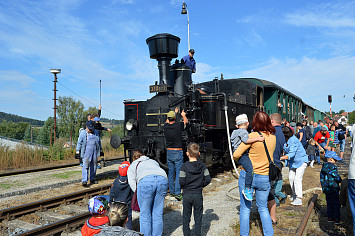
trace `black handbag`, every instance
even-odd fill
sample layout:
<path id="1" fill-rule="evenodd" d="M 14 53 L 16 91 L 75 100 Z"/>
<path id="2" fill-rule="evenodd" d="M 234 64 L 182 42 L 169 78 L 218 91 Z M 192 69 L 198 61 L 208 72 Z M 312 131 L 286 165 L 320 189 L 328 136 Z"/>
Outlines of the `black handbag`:
<path id="1" fill-rule="evenodd" d="M 265 141 L 263 141 L 264 147 L 268 158 L 269 164 L 269 178 L 270 182 L 273 181 L 275 181 L 277 179 L 281 172 L 281 169 L 272 161 L 271 160 L 267 147 Z M 263 135 L 259 132 L 258 131 L 259 135 Z"/>

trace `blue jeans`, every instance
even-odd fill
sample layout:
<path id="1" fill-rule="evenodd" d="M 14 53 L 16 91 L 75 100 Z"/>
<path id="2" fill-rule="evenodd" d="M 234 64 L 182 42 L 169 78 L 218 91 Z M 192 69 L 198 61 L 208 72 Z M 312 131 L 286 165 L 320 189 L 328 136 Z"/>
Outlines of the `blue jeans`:
<path id="1" fill-rule="evenodd" d="M 176 194 L 176 195 L 181 193 L 181 187 L 179 183 L 179 177 L 181 166 L 183 163 L 183 151 L 181 150 L 167 150 L 168 173 L 168 177 L 170 194 Z"/>
<path id="2" fill-rule="evenodd" d="M 275 187 L 275 199 L 276 203 L 279 203 L 279 198 L 284 199 L 282 198 L 286 198 L 286 194 L 281 191 L 282 189 L 283 181 L 282 179 L 277 181 L 276 180 Z"/>
<path id="3" fill-rule="evenodd" d="M 345 148 L 345 139 L 341 140 L 339 140 L 340 152 L 344 152 Z"/>
<path id="4" fill-rule="evenodd" d="M 269 175 L 262 175 L 254 174 L 253 182 L 252 185 L 252 189 L 255 190 L 256 198 L 256 203 L 262 223 L 263 230 L 264 236 L 269 236 L 274 235 L 274 231 L 272 226 L 272 222 L 267 206 L 267 201 L 270 189 Z M 240 235 L 244 236 L 245 235 L 249 235 L 249 221 L 250 215 L 251 201 L 247 201 L 243 196 L 242 190 L 244 189 L 245 185 L 245 175 L 247 173 L 243 170 L 241 170 L 239 180 L 238 182 L 240 195 Z"/>
<path id="5" fill-rule="evenodd" d="M 351 210 L 353 220 L 353 224 L 354 236 L 355 236 L 355 179 L 348 179 L 348 195 L 349 203 Z"/>
<path id="6" fill-rule="evenodd" d="M 244 153 L 240 158 L 238 161 L 238 163 L 242 165 L 246 172 L 245 181 L 245 188 L 251 188 L 252 183 L 253 179 L 253 167 L 249 157 L 248 153 Z"/>
<path id="7" fill-rule="evenodd" d="M 138 202 L 140 209 L 140 216 L 139 220 L 140 224 L 140 232 L 147 236 L 158 235 L 162 235 L 163 231 L 163 216 L 164 200 L 167 193 L 168 186 L 168 182 L 166 178 L 162 176 L 156 175 L 150 175 L 143 177 L 139 182 L 137 186 L 137 196 Z"/>

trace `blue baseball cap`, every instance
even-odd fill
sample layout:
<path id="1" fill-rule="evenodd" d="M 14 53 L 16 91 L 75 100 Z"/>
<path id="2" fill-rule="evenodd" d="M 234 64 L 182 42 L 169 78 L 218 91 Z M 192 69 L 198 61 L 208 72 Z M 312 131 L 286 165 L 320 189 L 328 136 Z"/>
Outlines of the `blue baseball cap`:
<path id="1" fill-rule="evenodd" d="M 95 117 L 94 120 L 95 121 L 100 121 L 100 118 L 99 117 Z"/>
<path id="2" fill-rule="evenodd" d="M 325 154 L 325 158 L 332 158 L 337 161 L 341 161 L 343 159 L 339 157 L 336 152 L 332 151 L 327 151 Z"/>

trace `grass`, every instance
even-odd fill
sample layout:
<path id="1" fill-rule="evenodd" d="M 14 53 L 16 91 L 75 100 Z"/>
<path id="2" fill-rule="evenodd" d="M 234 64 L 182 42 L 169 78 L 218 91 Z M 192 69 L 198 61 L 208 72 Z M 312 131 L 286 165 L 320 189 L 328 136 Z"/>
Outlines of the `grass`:
<path id="1" fill-rule="evenodd" d="M 7 183 L 0 183 L 0 188 L 3 189 L 9 189 L 14 185 Z"/>
<path id="2" fill-rule="evenodd" d="M 51 175 L 55 178 L 64 179 L 72 178 L 71 177 L 77 174 L 81 173 L 81 171 L 70 171 L 68 172 L 55 174 Z"/>
<path id="3" fill-rule="evenodd" d="M 60 137 L 53 146 L 47 149 L 43 148 L 35 148 L 29 147 L 24 144 L 18 144 L 15 149 L 11 149 L 7 146 L 1 143 L 0 144 L 0 170 L 5 171 L 3 170 L 22 169 L 31 168 L 46 165 L 54 165 L 58 163 L 72 163 L 77 161 L 74 157 L 75 153 L 75 149 L 63 148 L 65 140 Z M 123 144 L 117 149 L 113 149 L 110 144 L 110 140 L 109 137 L 104 137 L 102 140 L 102 147 L 106 158 L 114 157 L 118 157 L 123 155 Z"/>

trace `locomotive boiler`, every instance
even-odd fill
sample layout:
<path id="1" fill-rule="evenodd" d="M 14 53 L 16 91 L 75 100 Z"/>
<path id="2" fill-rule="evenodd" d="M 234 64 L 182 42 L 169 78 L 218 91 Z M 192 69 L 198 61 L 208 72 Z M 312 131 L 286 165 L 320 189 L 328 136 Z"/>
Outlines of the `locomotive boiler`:
<path id="1" fill-rule="evenodd" d="M 251 81 L 240 79 L 216 79 L 201 83 L 194 83 L 191 75 L 192 71 L 189 67 L 177 60 L 171 66 L 171 60 L 178 57 L 178 47 L 181 39 L 171 34 L 163 33 L 147 38 L 146 42 L 149 48 L 150 58 L 158 60 L 159 80 L 149 88 L 151 93 L 156 94 L 146 101 L 124 100 L 124 116 L 125 133 L 122 141 L 125 157 L 131 159 L 133 150 L 138 148 L 143 150 L 144 154 L 158 161 L 162 167 L 167 168 L 166 151 L 164 133 L 164 124 L 167 119 L 167 113 L 177 107 L 181 110 L 185 110 L 189 122 L 183 134 L 183 141 L 185 146 L 190 142 L 197 142 L 200 146 L 201 160 L 208 166 L 218 163 L 229 165 L 230 161 L 229 141 L 228 137 L 235 126 L 235 116 L 244 113 L 251 119 L 257 110 L 263 109 L 263 87 Z M 177 123 L 182 118 L 177 114 Z"/>

